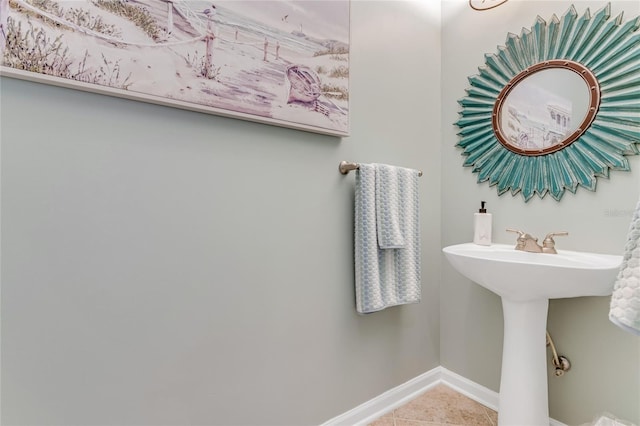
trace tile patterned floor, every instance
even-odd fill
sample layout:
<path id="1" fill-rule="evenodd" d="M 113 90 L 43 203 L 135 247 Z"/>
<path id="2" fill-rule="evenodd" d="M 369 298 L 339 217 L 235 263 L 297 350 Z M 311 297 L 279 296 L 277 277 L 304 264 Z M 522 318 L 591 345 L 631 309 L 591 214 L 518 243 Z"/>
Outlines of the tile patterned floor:
<path id="1" fill-rule="evenodd" d="M 426 426 L 445 425 L 468 426 L 472 425 L 483 426 L 497 426 L 497 413 L 492 410 L 444 385 L 438 385 L 400 407 L 372 422 L 369 426 Z"/>

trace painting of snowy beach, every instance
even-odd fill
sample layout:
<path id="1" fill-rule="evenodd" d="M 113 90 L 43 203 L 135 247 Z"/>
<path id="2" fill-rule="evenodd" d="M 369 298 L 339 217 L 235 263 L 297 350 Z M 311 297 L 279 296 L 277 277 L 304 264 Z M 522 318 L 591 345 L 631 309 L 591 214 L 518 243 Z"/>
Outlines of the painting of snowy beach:
<path id="1" fill-rule="evenodd" d="M 337 136 L 347 136 L 349 131 L 349 0 L 217 0 L 213 1 L 189 0 L 0 0 L 0 68 L 2 75 L 219 115 Z"/>

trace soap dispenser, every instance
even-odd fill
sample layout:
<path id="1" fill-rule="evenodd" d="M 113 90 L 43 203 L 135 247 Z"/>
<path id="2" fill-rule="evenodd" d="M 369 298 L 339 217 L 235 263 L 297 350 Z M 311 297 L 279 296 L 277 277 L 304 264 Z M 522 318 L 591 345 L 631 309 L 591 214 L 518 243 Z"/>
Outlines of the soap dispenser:
<path id="1" fill-rule="evenodd" d="M 475 244 L 488 246 L 491 245 L 492 239 L 491 240 L 492 232 L 492 217 L 491 213 L 487 213 L 485 206 L 486 202 L 481 200 L 481 207 L 478 212 L 474 214 L 474 237 L 473 241 Z"/>

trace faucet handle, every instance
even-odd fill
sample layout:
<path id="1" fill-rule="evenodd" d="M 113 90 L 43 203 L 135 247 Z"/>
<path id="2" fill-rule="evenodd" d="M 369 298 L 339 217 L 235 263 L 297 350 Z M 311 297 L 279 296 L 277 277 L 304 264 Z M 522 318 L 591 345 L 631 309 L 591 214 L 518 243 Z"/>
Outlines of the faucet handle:
<path id="1" fill-rule="evenodd" d="M 525 239 L 529 239 L 533 240 L 537 242 L 538 240 L 539 239 L 535 237 L 530 234 L 526 233 L 522 231 L 509 228 L 506 229 L 507 232 L 511 232 L 518 233 L 518 240 Z"/>
<path id="2" fill-rule="evenodd" d="M 556 236 L 566 236 L 570 234 L 566 231 L 563 231 L 559 232 L 554 232 L 547 234 L 547 235 L 543 241 L 543 253 L 546 253 L 557 254 L 557 252 L 555 248 L 555 241 L 553 237 Z"/>
<path id="3" fill-rule="evenodd" d="M 509 232 L 517 233 L 519 234 L 518 237 L 522 237 L 526 234 L 522 231 L 510 228 L 507 228 L 506 231 Z"/>
<path id="4" fill-rule="evenodd" d="M 526 233 L 522 231 L 514 229 L 508 228 L 507 227 L 506 231 L 509 232 L 517 233 L 518 235 L 516 242 L 516 245 L 515 250 L 524 250 L 525 248 L 525 243 L 528 235 L 529 238 L 533 238 L 533 237 Z"/>

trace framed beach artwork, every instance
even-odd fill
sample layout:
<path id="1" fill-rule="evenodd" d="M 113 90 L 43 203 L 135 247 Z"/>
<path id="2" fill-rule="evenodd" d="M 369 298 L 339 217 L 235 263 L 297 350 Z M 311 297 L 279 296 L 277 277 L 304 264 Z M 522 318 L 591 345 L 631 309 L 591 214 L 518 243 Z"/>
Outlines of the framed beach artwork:
<path id="1" fill-rule="evenodd" d="M 189 0 L 0 0 L 0 75 L 218 115 L 336 136 L 347 136 L 349 132 L 349 0 L 328 1 L 322 0 L 217 0 L 211 1 Z"/>

